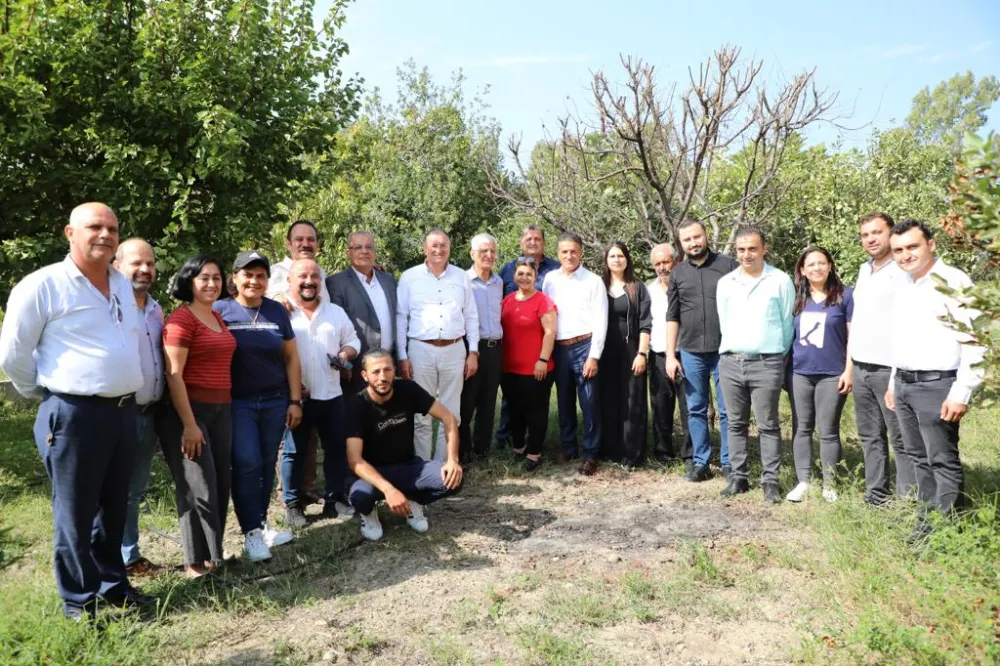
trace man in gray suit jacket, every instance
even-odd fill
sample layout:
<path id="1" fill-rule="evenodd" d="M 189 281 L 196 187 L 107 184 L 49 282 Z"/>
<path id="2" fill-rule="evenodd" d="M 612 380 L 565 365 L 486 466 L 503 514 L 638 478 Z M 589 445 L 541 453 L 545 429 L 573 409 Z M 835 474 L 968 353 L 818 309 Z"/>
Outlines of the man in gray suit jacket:
<path id="1" fill-rule="evenodd" d="M 366 387 L 359 373 L 364 356 L 369 349 L 382 348 L 389 350 L 396 360 L 395 339 L 395 326 L 397 307 L 396 282 L 391 274 L 374 269 L 376 251 L 374 236 L 369 231 L 355 231 L 348 238 L 348 256 L 352 267 L 328 277 L 326 283 L 331 301 L 344 309 L 352 322 L 361 342 L 359 353 L 353 362 L 354 368 L 346 392 L 356 393 Z"/>

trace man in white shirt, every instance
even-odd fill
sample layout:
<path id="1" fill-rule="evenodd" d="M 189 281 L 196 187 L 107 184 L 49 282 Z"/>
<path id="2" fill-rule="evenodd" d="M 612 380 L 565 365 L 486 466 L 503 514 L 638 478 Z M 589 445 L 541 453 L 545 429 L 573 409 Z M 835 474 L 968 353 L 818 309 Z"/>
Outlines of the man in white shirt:
<path id="1" fill-rule="evenodd" d="M 589 477 L 597 471 L 601 431 L 599 392 L 597 378 L 599 360 L 603 351 L 608 326 L 608 296 L 602 279 L 582 266 L 582 239 L 576 234 L 564 233 L 558 238 L 557 253 L 561 268 L 547 273 L 542 290 L 555 304 L 558 314 L 555 353 L 555 373 L 562 451 L 559 457 L 560 462 L 567 462 L 579 456 L 576 435 L 576 404 L 578 396 L 583 417 L 583 435 L 580 445 L 584 460 L 579 472 Z"/>
<path id="2" fill-rule="evenodd" d="M 302 381 L 305 388 L 302 420 L 292 433 L 291 447 L 286 437 L 281 460 L 282 489 L 286 510 L 286 520 L 291 526 L 305 526 L 303 488 L 306 445 L 314 428 L 318 432 L 324 453 L 325 498 L 322 515 L 330 518 L 353 515 L 344 492 L 346 469 L 346 449 L 345 412 L 340 369 L 349 365 L 356 356 L 361 345 L 352 323 L 341 307 L 320 297 L 321 270 L 314 260 L 300 259 L 293 263 L 288 275 L 290 289 L 288 294 L 292 308 L 290 315 L 302 371 Z"/>
<path id="3" fill-rule="evenodd" d="M 110 265 L 119 244 L 119 223 L 112 209 L 96 201 L 75 207 L 64 230 L 71 249 L 64 261 L 43 268 L 25 277 L 11 292 L 0 336 L 0 366 L 21 394 L 42 400 L 35 422 L 35 441 L 52 484 L 55 577 L 65 616 L 77 620 L 94 613 L 101 601 L 115 605 L 144 606 L 152 600 L 138 593 L 128 582 L 121 551 L 136 435 L 135 393 L 143 386 L 139 340 L 140 325 L 137 308 L 125 306 L 135 300 L 130 282 Z"/>
<path id="4" fill-rule="evenodd" d="M 113 266 L 131 282 L 134 298 L 127 306 L 136 308 L 140 325 L 139 346 L 143 384 L 136 394 L 137 414 L 137 444 L 129 489 L 127 513 L 123 536 L 122 557 L 129 577 L 155 572 L 160 568 L 141 555 L 139 547 L 139 505 L 148 488 L 151 466 L 157 445 L 157 436 L 155 431 L 156 407 L 164 392 L 165 384 L 162 337 L 164 317 L 161 306 L 148 293 L 157 275 L 153 248 L 142 238 L 130 238 L 119 244 Z"/>
<path id="5" fill-rule="evenodd" d="M 651 367 L 647 373 L 653 425 L 654 453 L 655 459 L 662 464 L 668 464 L 677 457 L 673 443 L 674 405 L 679 403 L 680 417 L 684 432 L 684 441 L 680 449 L 680 457 L 688 468 L 692 465 L 692 443 L 688 428 L 686 402 L 683 390 L 679 390 L 667 373 L 666 355 L 667 347 L 667 331 L 668 291 L 671 273 L 675 263 L 672 245 L 665 243 L 652 247 L 650 258 L 656 277 L 647 284 L 652 320 L 652 328 L 650 334 Z"/>
<path id="6" fill-rule="evenodd" d="M 960 290 L 973 286 L 967 275 L 936 257 L 932 232 L 921 222 L 908 220 L 894 226 L 890 240 L 895 260 L 907 277 L 898 283 L 893 306 L 893 379 L 885 396 L 886 404 L 896 411 L 905 449 L 914 463 L 919 498 L 927 506 L 947 514 L 963 504 L 963 474 L 959 454 L 959 422 L 966 413 L 972 393 L 982 383 L 982 371 L 973 367 L 985 356 L 983 347 L 971 344 L 971 335 L 957 331 L 940 317 L 949 317 L 968 326 L 978 313 L 965 306 L 960 299 L 940 292 L 933 276 L 942 279 L 949 288 Z M 922 539 L 929 531 L 929 525 L 921 519 L 910 541 Z"/>
<path id="7" fill-rule="evenodd" d="M 474 457 L 484 460 L 488 455 L 495 417 L 497 395 L 502 373 L 503 350 L 502 345 L 501 306 L 504 295 L 504 284 L 501 277 L 493 272 L 497 251 L 497 240 L 491 234 L 481 233 L 472 238 L 470 253 L 474 265 L 467 271 L 470 280 L 477 309 L 479 337 L 477 372 L 466 380 L 461 394 L 460 437 L 460 460 L 464 462 Z"/>
<path id="8" fill-rule="evenodd" d="M 466 272 L 450 263 L 450 239 L 442 229 L 434 228 L 427 233 L 424 239 L 425 262 L 403 272 L 398 285 L 398 310 L 396 320 L 396 344 L 401 378 L 413 380 L 438 400 L 453 414 L 459 414 L 463 381 L 477 372 L 478 364 L 479 318 L 470 280 Z M 424 460 L 444 461 L 446 456 L 446 446 L 432 447 L 432 417 L 425 414 L 415 417 L 414 443 L 417 455 Z"/>
<path id="9" fill-rule="evenodd" d="M 303 219 L 293 222 L 286 233 L 286 257 L 280 262 L 271 265 L 268 287 L 265 295 L 270 298 L 284 302 L 288 306 L 286 295 L 289 289 L 289 282 L 288 277 L 292 264 L 299 259 L 308 259 L 315 260 L 320 248 L 318 229 L 313 222 Z M 330 300 L 326 287 L 326 274 L 320 267 L 320 274 L 322 278 L 320 293 L 323 300 Z"/>
<path id="10" fill-rule="evenodd" d="M 397 292 L 396 281 L 390 273 L 375 269 L 376 253 L 376 243 L 373 234 L 367 231 L 355 231 L 349 235 L 347 252 L 350 267 L 327 278 L 326 285 L 332 302 L 342 307 L 350 318 L 362 344 L 346 389 L 349 393 L 357 393 L 367 387 L 360 373 L 364 356 L 369 349 L 383 348 L 393 353 L 395 349 L 395 332 L 397 305 Z"/>
<path id="11" fill-rule="evenodd" d="M 890 442 L 895 459 L 897 496 L 904 497 L 915 490 L 916 484 L 913 462 L 905 452 L 896 415 L 886 406 L 883 398 L 889 387 L 892 361 L 893 333 L 892 303 L 897 283 L 906 276 L 893 259 L 890 237 L 894 221 L 886 212 L 873 212 L 860 219 L 860 234 L 863 247 L 871 259 L 860 267 L 854 293 L 854 308 L 848 348 L 854 364 L 853 389 L 856 423 L 864 460 L 866 490 L 865 501 L 874 506 L 881 506 L 891 498 L 889 451 Z"/>

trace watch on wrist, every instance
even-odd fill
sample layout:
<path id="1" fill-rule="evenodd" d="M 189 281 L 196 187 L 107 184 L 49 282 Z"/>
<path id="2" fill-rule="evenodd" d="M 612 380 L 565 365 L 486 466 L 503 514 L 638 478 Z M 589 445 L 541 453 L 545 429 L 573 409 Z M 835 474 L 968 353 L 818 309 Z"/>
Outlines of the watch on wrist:
<path id="1" fill-rule="evenodd" d="M 304 408 L 304 400 L 298 399 L 300 400 L 291 400 L 290 403 L 291 405 L 295 405 L 301 408 Z"/>
<path id="2" fill-rule="evenodd" d="M 643 357 L 648 359 L 648 354 L 649 354 L 648 350 L 640 350 L 639 349 L 638 354 L 643 356 Z"/>

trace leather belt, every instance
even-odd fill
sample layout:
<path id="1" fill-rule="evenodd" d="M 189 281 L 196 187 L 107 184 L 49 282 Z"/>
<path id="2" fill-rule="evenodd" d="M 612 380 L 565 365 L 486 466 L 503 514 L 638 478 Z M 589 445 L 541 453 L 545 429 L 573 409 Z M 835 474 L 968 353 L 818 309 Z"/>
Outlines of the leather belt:
<path id="1" fill-rule="evenodd" d="M 563 346 L 571 346 L 588 339 L 592 337 L 592 334 L 586 334 L 562 340 L 556 340 L 556 344 Z"/>
<path id="2" fill-rule="evenodd" d="M 876 364 L 861 362 L 853 360 L 853 364 L 863 370 L 870 372 L 882 371 L 887 370 L 891 370 L 891 368 L 887 366 Z"/>
<path id="3" fill-rule="evenodd" d="M 79 401 L 94 404 L 115 406 L 120 408 L 135 404 L 135 393 L 126 394 L 121 396 L 111 397 L 107 397 L 94 395 L 88 396 L 71 394 L 53 393 L 55 395 L 69 402 Z"/>
<path id="4" fill-rule="evenodd" d="M 414 338 L 413 339 L 423 343 L 429 344 L 438 347 L 444 347 L 449 346 L 458 342 L 464 338 L 460 337 L 455 339 L 440 339 L 422 340 Z"/>
<path id="5" fill-rule="evenodd" d="M 897 369 L 895 376 L 898 380 L 904 383 L 913 383 L 933 381 L 943 379 L 954 378 L 958 375 L 956 370 L 942 371 L 917 371 L 901 370 Z"/>
<path id="6" fill-rule="evenodd" d="M 143 414 L 157 406 L 158 402 L 154 401 L 140 405 L 137 405 L 137 411 L 139 414 Z"/>
<path id="7" fill-rule="evenodd" d="M 502 340 L 500 339 L 481 339 L 479 342 L 480 346 L 484 345 L 488 348 L 493 348 L 497 347 L 501 344 Z"/>
<path id="8" fill-rule="evenodd" d="M 762 360 L 775 357 L 781 357 L 785 354 L 779 353 L 759 353 L 755 354 L 751 353 L 726 352 L 721 355 L 736 360 Z"/>

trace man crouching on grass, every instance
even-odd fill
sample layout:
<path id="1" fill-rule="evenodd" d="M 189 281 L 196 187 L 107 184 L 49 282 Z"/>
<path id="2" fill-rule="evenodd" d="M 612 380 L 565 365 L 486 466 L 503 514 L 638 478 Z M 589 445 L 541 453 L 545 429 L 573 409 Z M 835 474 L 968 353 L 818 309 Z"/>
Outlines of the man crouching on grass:
<path id="1" fill-rule="evenodd" d="M 351 397 L 348 407 L 347 457 L 349 470 L 358 478 L 350 488 L 349 500 L 361 519 L 361 533 L 368 540 L 379 540 L 383 533 L 377 512 L 377 502 L 383 499 L 394 514 L 407 517 L 408 524 L 416 532 L 425 532 L 430 528 L 422 506 L 457 493 L 462 486 L 463 470 L 459 463 L 459 432 L 456 417 L 437 400 L 413 381 L 395 380 L 395 370 L 391 354 L 384 349 L 373 349 L 366 354 L 361 372 L 367 388 Z M 441 421 L 446 438 L 447 462 L 426 461 L 416 456 L 414 445 L 414 415 L 427 414 Z"/>

